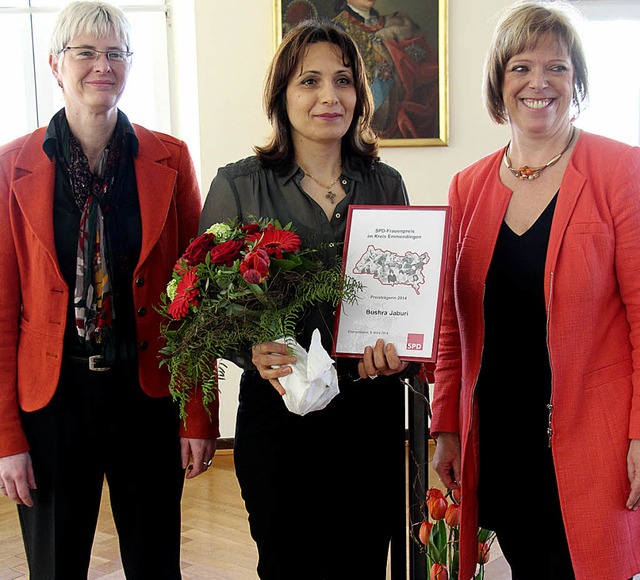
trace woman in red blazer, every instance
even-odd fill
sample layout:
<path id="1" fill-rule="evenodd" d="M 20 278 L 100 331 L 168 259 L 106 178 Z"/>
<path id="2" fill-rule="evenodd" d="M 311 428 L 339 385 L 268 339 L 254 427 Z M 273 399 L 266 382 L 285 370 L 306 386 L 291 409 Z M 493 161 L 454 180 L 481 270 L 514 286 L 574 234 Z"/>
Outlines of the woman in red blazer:
<path id="1" fill-rule="evenodd" d="M 587 95 L 586 67 L 579 39 L 568 15 L 556 4 L 524 2 L 508 10 L 498 24 L 486 62 L 485 101 L 494 121 L 511 125 L 511 143 L 456 175 L 451 184 L 452 230 L 431 429 L 438 442 L 433 465 L 445 486 L 462 489 L 460 580 L 472 578 L 477 560 L 477 524 L 495 531 L 515 579 L 626 579 L 640 571 L 640 386 L 640 149 L 577 130 L 571 122 Z"/>
<path id="2" fill-rule="evenodd" d="M 201 203 L 193 165 L 184 142 L 131 124 L 116 107 L 127 81 L 131 59 L 128 23 L 119 9 L 101 2 L 74 2 L 60 12 L 53 35 L 49 61 L 66 103 L 47 126 L 0 148 L 0 276 L 4 282 L 0 298 L 0 492 L 17 502 L 31 578 L 86 579 L 103 482 L 106 475 L 127 578 L 180 579 L 180 504 L 185 468 L 192 461 L 191 478 L 206 470 L 214 454 L 217 425 L 194 400 L 186 425 L 180 422 L 168 391 L 167 371 L 158 367 L 160 315 L 154 310 L 177 259 L 197 232 Z"/>

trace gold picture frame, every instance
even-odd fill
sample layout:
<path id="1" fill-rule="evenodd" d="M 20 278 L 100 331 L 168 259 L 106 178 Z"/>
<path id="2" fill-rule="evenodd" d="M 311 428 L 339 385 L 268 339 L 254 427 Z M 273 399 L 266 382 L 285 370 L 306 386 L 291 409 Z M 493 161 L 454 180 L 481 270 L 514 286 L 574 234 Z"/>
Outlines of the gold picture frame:
<path id="1" fill-rule="evenodd" d="M 300 21 L 309 18 L 334 20 L 354 38 L 362 53 L 374 96 L 375 108 L 373 124 L 383 147 L 432 146 L 447 146 L 449 129 L 448 116 L 448 81 L 447 0 L 374 0 L 374 6 L 367 21 L 344 0 L 274 0 L 274 37 L 276 47 L 288 29 Z M 362 0 L 352 2 L 357 6 Z"/>

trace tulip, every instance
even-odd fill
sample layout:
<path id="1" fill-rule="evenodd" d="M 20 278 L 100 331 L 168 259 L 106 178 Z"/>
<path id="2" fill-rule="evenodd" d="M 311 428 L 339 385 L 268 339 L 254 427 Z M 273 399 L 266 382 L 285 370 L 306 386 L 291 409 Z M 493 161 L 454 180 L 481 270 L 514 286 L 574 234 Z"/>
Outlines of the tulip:
<path id="1" fill-rule="evenodd" d="M 428 509 L 430 515 L 433 520 L 442 520 L 444 517 L 447 510 L 448 504 L 447 500 L 443 497 L 434 497 L 429 500 L 427 504 Z"/>
<path id="2" fill-rule="evenodd" d="M 478 558 L 477 560 L 478 564 L 485 564 L 489 561 L 490 551 L 490 546 L 486 543 L 482 542 L 478 542 Z"/>
<path id="3" fill-rule="evenodd" d="M 461 513 L 461 507 L 456 504 L 450 504 L 447 508 L 444 518 L 447 525 L 451 527 L 457 527 L 460 525 Z"/>
<path id="4" fill-rule="evenodd" d="M 423 521 L 420 527 L 418 536 L 421 543 L 428 546 L 430 534 L 433 524 L 427 521 Z"/>
<path id="5" fill-rule="evenodd" d="M 451 490 L 451 493 L 453 501 L 457 504 L 461 504 L 461 489 L 459 488 Z"/>
<path id="6" fill-rule="evenodd" d="M 431 568 L 430 573 L 430 580 L 448 580 L 448 574 L 447 570 L 445 566 L 439 563 L 435 563 Z"/>
<path id="7" fill-rule="evenodd" d="M 426 500 L 427 502 L 432 499 L 439 498 L 443 498 L 445 497 L 443 493 L 440 489 L 436 488 L 429 488 L 426 493 Z"/>

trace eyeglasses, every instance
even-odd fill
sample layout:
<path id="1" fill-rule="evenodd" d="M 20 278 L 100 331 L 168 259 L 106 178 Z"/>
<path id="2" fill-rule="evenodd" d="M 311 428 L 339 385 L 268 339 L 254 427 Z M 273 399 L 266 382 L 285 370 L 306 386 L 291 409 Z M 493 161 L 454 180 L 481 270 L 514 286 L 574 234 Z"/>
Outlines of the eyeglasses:
<path id="1" fill-rule="evenodd" d="M 134 52 L 115 50 L 101 51 L 96 49 L 85 47 L 74 47 L 68 46 L 60 51 L 58 54 L 68 52 L 71 58 L 75 61 L 83 62 L 84 61 L 98 61 L 100 54 L 104 54 L 109 62 L 113 64 L 118 64 L 131 63 L 131 58 Z"/>

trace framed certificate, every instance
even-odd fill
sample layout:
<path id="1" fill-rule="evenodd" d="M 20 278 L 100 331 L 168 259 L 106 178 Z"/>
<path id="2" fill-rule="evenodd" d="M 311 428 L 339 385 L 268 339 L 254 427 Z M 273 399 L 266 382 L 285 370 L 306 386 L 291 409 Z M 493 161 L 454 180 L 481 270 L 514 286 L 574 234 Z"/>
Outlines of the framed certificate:
<path id="1" fill-rule="evenodd" d="M 378 338 L 394 344 L 400 359 L 434 363 L 436 358 L 449 224 L 449 206 L 364 206 L 352 205 L 349 209 L 343 259 L 343 273 L 361 282 L 364 288 L 355 304 L 342 303 L 338 309 L 334 333 L 334 356 L 361 357 L 367 345 L 373 346 Z"/>

